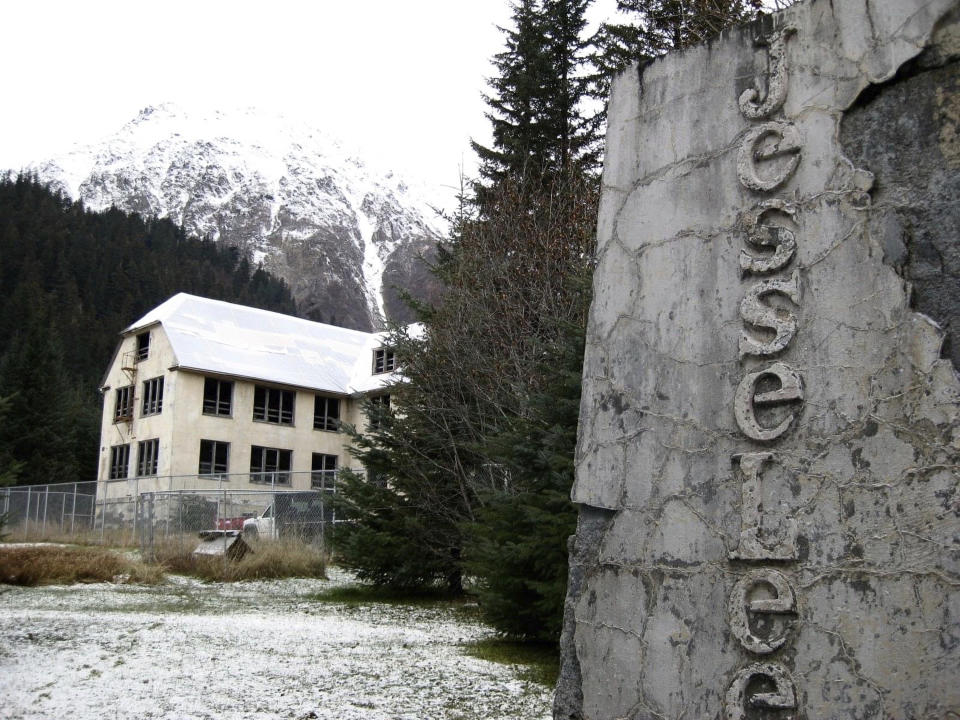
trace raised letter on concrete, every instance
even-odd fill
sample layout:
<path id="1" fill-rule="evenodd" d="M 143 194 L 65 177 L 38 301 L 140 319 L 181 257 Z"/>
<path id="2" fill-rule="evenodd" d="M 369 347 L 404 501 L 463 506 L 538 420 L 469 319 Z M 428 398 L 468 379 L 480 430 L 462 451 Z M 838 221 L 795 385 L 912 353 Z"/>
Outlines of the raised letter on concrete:
<path id="1" fill-rule="evenodd" d="M 777 198 L 761 202 L 746 213 L 744 221 L 747 242 L 756 247 L 766 249 L 771 248 L 775 251 L 770 255 L 754 256 L 745 249 L 741 249 L 739 261 L 742 276 L 748 273 L 761 274 L 775 272 L 788 264 L 795 254 L 797 247 L 795 236 L 791 229 L 782 225 L 760 224 L 765 215 L 778 211 L 792 218 L 795 216 L 795 206 Z"/>
<path id="2" fill-rule="evenodd" d="M 759 93 L 754 87 L 746 90 L 739 96 L 739 107 L 744 116 L 751 120 L 765 119 L 782 106 L 788 92 L 788 75 L 786 61 L 786 39 L 792 34 L 796 32 L 796 28 L 789 26 L 777 32 L 768 40 L 769 46 L 769 71 L 767 93 L 765 99 L 758 103 Z"/>
<path id="3" fill-rule="evenodd" d="M 743 139 L 738 153 L 737 170 L 739 181 L 746 187 L 754 191 L 768 192 L 780 186 L 794 173 L 800 161 L 801 145 L 800 134 L 794 125 L 780 122 L 768 122 L 751 129 Z M 759 171 L 758 163 L 762 163 L 765 170 L 762 177 Z"/>
<path id="4" fill-rule="evenodd" d="M 726 720 L 746 720 L 745 704 L 749 701 L 753 707 L 789 710 L 796 708 L 796 695 L 793 681 L 784 667 L 770 663 L 755 663 L 740 670 L 736 675 L 726 695 Z M 774 688 L 773 692 L 754 693 L 748 697 L 747 688 L 755 678 L 765 678 L 772 682 Z"/>
<path id="5" fill-rule="evenodd" d="M 796 269 L 789 280 L 770 280 L 758 282 L 750 288 L 740 304 L 740 315 L 747 323 L 760 328 L 770 328 L 776 335 L 768 341 L 759 341 L 749 335 L 746 331 L 742 331 L 739 343 L 740 358 L 746 355 L 769 356 L 778 353 L 785 349 L 795 335 L 797 328 L 797 321 L 794 315 L 784 310 L 772 307 L 761 302 L 761 298 L 769 294 L 778 293 L 787 297 L 797 306 L 801 301 L 801 291 L 799 273 Z"/>
<path id="6" fill-rule="evenodd" d="M 767 568 L 750 573 L 738 581 L 731 594 L 728 608 L 732 632 L 747 650 L 756 654 L 768 654 L 780 648 L 784 643 L 790 628 L 786 622 L 779 635 L 764 638 L 754 633 L 751 627 L 748 612 L 760 614 L 796 615 L 796 603 L 795 594 L 788 580 L 778 571 Z M 768 585 L 775 593 L 774 598 L 758 599 L 750 599 L 758 588 Z"/>
<path id="7" fill-rule="evenodd" d="M 793 412 L 772 428 L 762 427 L 756 417 L 756 406 L 772 405 L 803 400 L 803 387 L 800 375 L 785 363 L 777 362 L 757 372 L 748 374 L 742 379 L 737 388 L 734 401 L 734 411 L 737 423 L 743 433 L 749 438 L 759 441 L 768 441 L 776 439 L 788 429 L 795 416 Z M 757 393 L 757 386 L 760 381 L 769 377 L 776 378 L 780 385 L 778 389 Z"/>
<path id="8" fill-rule="evenodd" d="M 733 458 L 739 465 L 743 476 L 741 495 L 741 529 L 738 546 L 730 555 L 731 559 L 750 560 L 792 560 L 797 558 L 796 542 L 797 532 L 796 522 L 791 518 L 787 519 L 785 531 L 783 537 L 765 541 L 760 538 L 764 517 L 761 489 L 761 474 L 764 463 L 773 459 L 773 454 L 768 452 L 741 454 Z"/>

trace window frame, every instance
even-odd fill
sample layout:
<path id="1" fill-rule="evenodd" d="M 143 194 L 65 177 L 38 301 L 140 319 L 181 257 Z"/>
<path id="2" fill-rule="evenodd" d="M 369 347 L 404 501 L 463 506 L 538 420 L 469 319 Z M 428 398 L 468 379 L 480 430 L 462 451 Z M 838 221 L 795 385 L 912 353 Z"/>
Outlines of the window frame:
<path id="1" fill-rule="evenodd" d="M 149 357 L 151 340 L 151 334 L 149 330 L 136 334 L 136 347 L 134 357 L 136 362 L 141 362 L 145 360 Z"/>
<path id="2" fill-rule="evenodd" d="M 369 402 L 374 405 L 383 405 L 384 411 L 389 412 L 391 408 L 391 397 L 389 393 L 383 393 L 369 396 Z M 380 425 L 379 418 L 377 418 L 372 415 L 368 415 L 368 427 L 372 429 L 378 429 Z"/>
<path id="3" fill-rule="evenodd" d="M 396 369 L 396 364 L 395 349 L 384 346 L 373 350 L 373 370 L 372 374 L 384 374 L 392 372 Z"/>
<path id="4" fill-rule="evenodd" d="M 113 422 L 127 422 L 133 420 L 135 409 L 135 385 L 132 384 L 116 388 L 115 393 L 114 417 Z M 122 399 L 123 405 L 120 404 Z"/>
<path id="5" fill-rule="evenodd" d="M 333 454 L 314 452 L 311 458 L 311 489 L 331 492 L 335 492 L 336 484 L 336 479 L 339 468 L 339 457 Z M 319 459 L 321 467 L 317 467 Z M 332 465 L 332 467 L 325 467 L 328 465 Z"/>
<path id="6" fill-rule="evenodd" d="M 152 438 L 146 440 L 140 441 L 138 445 L 137 464 L 137 477 L 148 477 L 158 475 L 159 463 L 159 438 Z"/>
<path id="7" fill-rule="evenodd" d="M 203 476 L 226 476 L 229 472 L 229 465 L 230 443 L 225 441 L 205 439 L 200 439 L 200 446 L 198 464 L 198 475 Z M 218 467 L 218 450 L 223 449 L 223 458 L 222 467 Z M 205 449 L 208 449 L 209 459 L 204 459 Z M 208 467 L 205 470 L 204 466 L 206 463 Z"/>
<path id="8" fill-rule="evenodd" d="M 313 428 L 319 430 L 330 432 L 339 432 L 341 420 L 341 398 L 318 394 L 315 394 Z M 335 414 L 330 413 L 331 403 L 335 409 Z"/>
<path id="9" fill-rule="evenodd" d="M 164 376 L 160 376 L 143 381 L 143 393 L 141 405 L 141 417 L 145 417 L 162 413 L 163 407 Z"/>
<path id="10" fill-rule="evenodd" d="M 112 480 L 127 479 L 129 475 L 130 443 L 111 446 L 110 465 L 108 471 L 108 479 Z M 119 473 L 122 465 L 122 474 Z"/>
<path id="11" fill-rule="evenodd" d="M 262 385 L 254 385 L 253 421 L 294 427 L 296 404 L 296 391 L 270 387 Z M 284 399 L 288 395 L 290 400 L 289 409 L 285 407 Z M 272 400 L 278 399 L 277 407 L 273 407 Z M 263 401 L 258 404 L 258 398 L 262 393 Z"/>
<path id="12" fill-rule="evenodd" d="M 218 417 L 232 417 L 233 401 L 234 381 L 205 376 L 202 403 L 202 414 L 207 416 Z M 214 383 L 216 384 L 215 396 L 212 401 L 208 399 L 208 386 Z M 227 393 L 228 397 L 225 401 L 222 399 L 224 394 L 223 390 L 224 386 L 228 389 Z M 212 409 L 208 409 L 208 403 L 212 403 Z"/>
<path id="13" fill-rule="evenodd" d="M 272 485 L 291 485 L 292 450 L 288 449 L 253 445 L 250 454 L 250 474 L 249 481 L 252 483 Z M 259 454 L 259 464 L 255 466 L 255 460 Z M 273 454 L 274 462 L 269 461 L 270 454 Z M 282 467 L 285 463 L 286 467 Z"/>

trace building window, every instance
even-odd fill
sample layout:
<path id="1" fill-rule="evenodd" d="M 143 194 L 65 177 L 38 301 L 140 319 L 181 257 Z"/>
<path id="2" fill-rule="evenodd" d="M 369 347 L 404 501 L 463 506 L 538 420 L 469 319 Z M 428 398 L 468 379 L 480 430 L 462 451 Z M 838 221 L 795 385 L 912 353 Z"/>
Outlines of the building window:
<path id="1" fill-rule="evenodd" d="M 390 409 L 391 403 L 389 394 L 382 394 L 370 397 L 370 401 L 372 405 L 369 420 L 369 424 L 370 428 L 375 429 L 379 428 L 381 417 L 388 413 Z"/>
<path id="2" fill-rule="evenodd" d="M 156 475 L 158 471 L 159 449 L 159 439 L 154 438 L 149 440 L 141 441 L 138 447 L 138 453 L 137 476 L 143 476 Z"/>
<path id="3" fill-rule="evenodd" d="M 374 349 L 374 374 L 390 372 L 395 369 L 395 355 L 394 350 L 386 348 Z"/>
<path id="4" fill-rule="evenodd" d="M 229 443 L 202 439 L 200 443 L 199 466 L 198 471 L 200 475 L 219 474 L 226 474 L 228 470 Z"/>
<path id="5" fill-rule="evenodd" d="M 203 414 L 221 416 L 230 416 L 232 412 L 232 400 L 233 382 L 211 378 L 205 378 L 204 383 Z"/>
<path id="6" fill-rule="evenodd" d="M 252 446 L 251 451 L 250 474 L 250 481 L 260 483 L 289 485 L 292 451 L 288 450 L 256 446 Z"/>
<path id="7" fill-rule="evenodd" d="M 129 443 L 111 447 L 111 459 L 109 475 L 109 479 L 122 479 L 128 477 L 129 459 Z"/>
<path id="8" fill-rule="evenodd" d="M 318 453 L 313 453 L 312 458 L 311 487 L 315 489 L 323 490 L 332 492 L 335 487 L 335 481 L 338 462 L 338 457 L 334 455 Z"/>
<path id="9" fill-rule="evenodd" d="M 255 390 L 253 416 L 253 420 L 286 425 L 293 425 L 295 392 L 291 391 L 256 386 Z"/>
<path id="10" fill-rule="evenodd" d="M 314 429 L 330 431 L 335 431 L 339 430 L 340 422 L 340 399 L 318 395 L 315 395 L 314 422 Z"/>
<path id="11" fill-rule="evenodd" d="M 115 389 L 115 410 L 114 421 L 116 422 L 132 420 L 134 412 L 134 386 L 131 385 Z"/>
<path id="12" fill-rule="evenodd" d="M 139 333 L 136 337 L 137 348 L 136 351 L 136 361 L 139 362 L 147 359 L 149 355 L 150 339 L 150 331 Z"/>
<path id="13" fill-rule="evenodd" d="M 148 380 L 143 383 L 142 416 L 157 414 L 162 412 L 164 377 L 159 377 Z"/>

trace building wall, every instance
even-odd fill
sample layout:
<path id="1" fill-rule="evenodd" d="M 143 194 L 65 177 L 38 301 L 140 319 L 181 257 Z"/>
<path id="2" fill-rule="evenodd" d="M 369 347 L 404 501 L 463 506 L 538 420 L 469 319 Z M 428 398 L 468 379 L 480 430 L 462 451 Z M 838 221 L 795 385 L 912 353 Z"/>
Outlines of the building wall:
<path id="1" fill-rule="evenodd" d="M 249 481 L 251 450 L 254 445 L 291 451 L 291 484 L 282 488 L 309 490 L 313 453 L 337 455 L 339 468 L 361 468 L 347 451 L 348 437 L 345 433 L 313 429 L 315 391 L 259 382 L 264 386 L 295 391 L 294 425 L 283 425 L 253 420 L 254 393 L 257 383 L 247 380 L 214 376 L 234 383 L 230 417 L 203 414 L 204 374 L 172 368 L 176 361 L 161 325 L 150 327 L 151 336 L 149 357 L 138 363 L 132 362 L 136 348 L 136 335 L 125 337 L 105 379 L 99 470 L 99 498 L 110 499 L 155 490 L 227 487 L 238 490 L 265 489 L 265 483 Z M 228 480 L 198 475 L 201 440 L 211 440 L 229 443 Z M 157 475 L 137 478 L 138 443 L 152 438 L 159 438 L 159 459 Z M 145 380 L 164 376 L 163 406 L 160 414 L 142 417 L 142 406 Z M 135 385 L 133 422 L 114 422 L 116 389 L 131 384 Z M 112 446 L 130 443 L 127 480 L 109 480 Z M 340 421 L 362 428 L 366 422 L 359 399 L 340 396 Z M 132 373 L 123 368 L 136 368 Z"/>

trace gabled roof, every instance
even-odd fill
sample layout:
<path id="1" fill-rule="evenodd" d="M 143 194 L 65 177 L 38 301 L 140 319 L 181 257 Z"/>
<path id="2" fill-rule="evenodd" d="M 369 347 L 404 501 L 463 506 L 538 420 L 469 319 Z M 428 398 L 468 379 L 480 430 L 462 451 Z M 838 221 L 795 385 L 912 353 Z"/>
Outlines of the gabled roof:
<path id="1" fill-rule="evenodd" d="M 372 351 L 383 344 L 385 333 L 369 333 L 341 328 L 255 308 L 180 293 L 158 306 L 125 329 L 122 334 L 127 337 L 157 324 L 162 325 L 176 359 L 174 368 L 224 375 L 346 395 L 368 392 L 377 389 L 394 378 L 393 374 L 372 375 Z"/>

